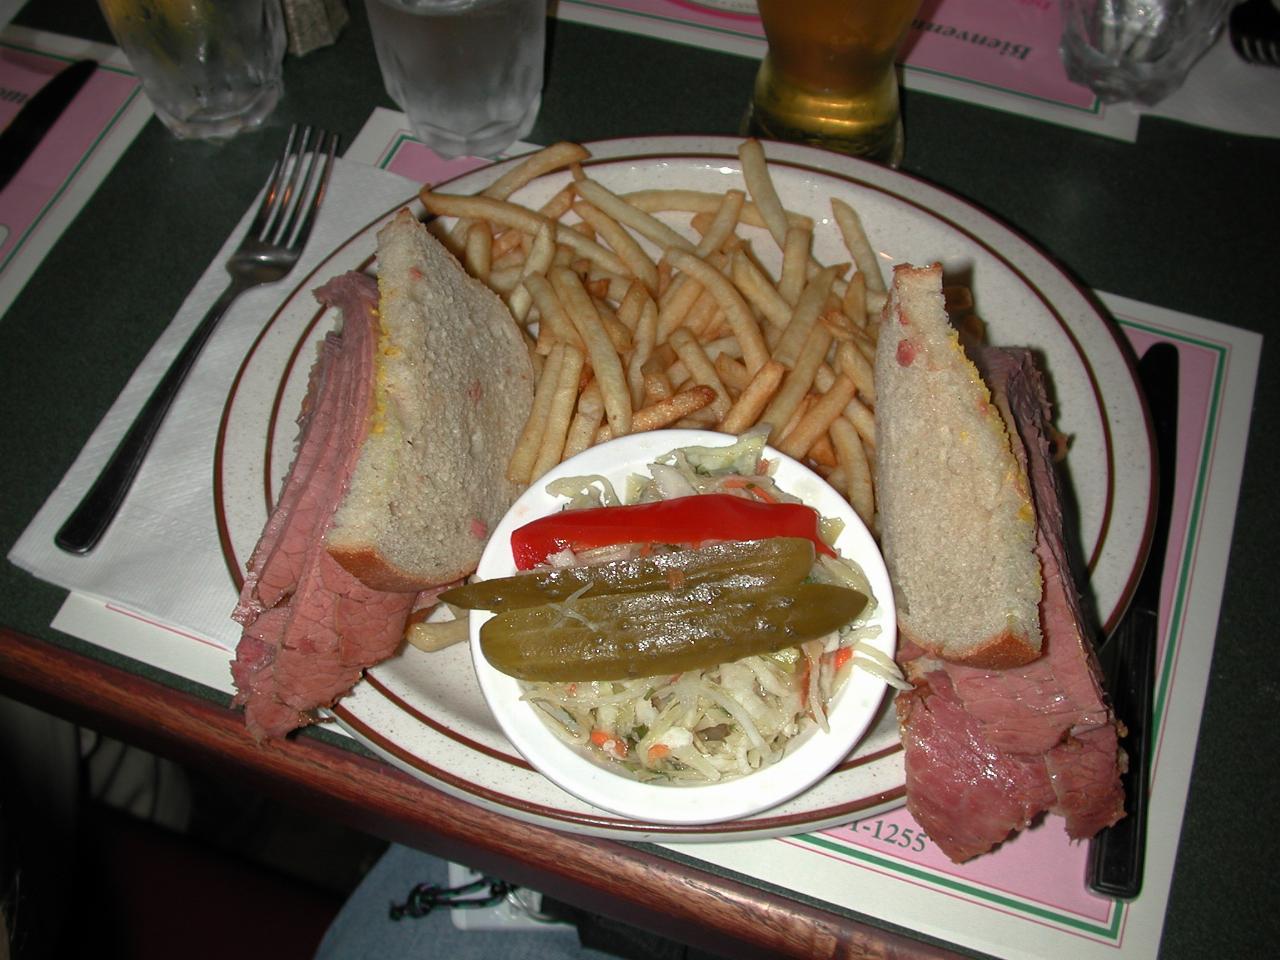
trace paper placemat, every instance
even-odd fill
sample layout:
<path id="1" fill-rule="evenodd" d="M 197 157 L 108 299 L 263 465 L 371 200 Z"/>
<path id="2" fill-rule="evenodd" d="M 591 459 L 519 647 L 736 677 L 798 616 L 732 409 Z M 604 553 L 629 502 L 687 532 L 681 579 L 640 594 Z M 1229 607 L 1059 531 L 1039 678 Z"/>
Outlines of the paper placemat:
<path id="1" fill-rule="evenodd" d="M 361 162 L 415 181 L 419 185 L 428 183 L 439 184 L 490 163 L 492 159 L 473 156 L 444 158 L 416 139 L 403 112 L 377 106 L 372 112 L 344 154 L 346 159 Z M 517 141 L 502 151 L 502 158 L 518 156 L 540 148 L 534 144 Z"/>
<path id="2" fill-rule="evenodd" d="M 40 31 L 10 26 L 0 32 L 0 129 L 16 115 L 27 99 L 70 63 L 83 58 L 98 60 L 99 66 L 11 182 L 0 193 L 0 316 L 4 312 L 149 118 L 153 111 L 123 53 L 117 48 Z"/>
<path id="3" fill-rule="evenodd" d="M 1061 14 L 1057 0 L 924 0 L 902 50 L 903 80 L 905 87 L 1121 139 L 1135 141 L 1141 116 L 1151 114 L 1236 133 L 1280 137 L 1280 71 L 1240 61 L 1223 35 L 1192 71 L 1184 88 L 1154 107 L 1102 103 L 1091 90 L 1068 80 L 1060 55 Z M 554 7 L 559 18 L 760 59 L 767 48 L 754 0 L 563 0 Z"/>
<path id="4" fill-rule="evenodd" d="M 1181 360 L 1177 480 L 1162 597 L 1149 834 L 1144 889 L 1137 901 L 1125 903 L 1094 895 L 1084 887 L 1088 846 L 1068 841 L 1059 818 L 1051 817 L 995 851 L 963 865 L 952 864 L 933 847 L 905 808 L 835 829 L 777 840 L 706 845 L 668 845 L 679 857 L 697 860 L 923 934 L 1003 958 L 1141 958 L 1157 956 L 1211 661 L 1235 515 L 1262 338 L 1254 333 L 1106 294 L 1099 294 L 1140 356 L 1155 341 L 1175 343 Z"/>

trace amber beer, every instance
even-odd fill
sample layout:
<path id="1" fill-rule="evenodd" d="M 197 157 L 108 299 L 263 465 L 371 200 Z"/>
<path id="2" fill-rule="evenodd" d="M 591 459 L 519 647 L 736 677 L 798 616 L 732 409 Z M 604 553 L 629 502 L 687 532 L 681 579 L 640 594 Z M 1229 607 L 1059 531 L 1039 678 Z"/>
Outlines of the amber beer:
<path id="1" fill-rule="evenodd" d="M 766 138 L 814 143 L 834 150 L 898 165 L 902 155 L 902 135 L 895 58 L 921 0 L 759 0 L 758 7 L 769 46 L 755 82 L 751 121 L 752 132 Z"/>

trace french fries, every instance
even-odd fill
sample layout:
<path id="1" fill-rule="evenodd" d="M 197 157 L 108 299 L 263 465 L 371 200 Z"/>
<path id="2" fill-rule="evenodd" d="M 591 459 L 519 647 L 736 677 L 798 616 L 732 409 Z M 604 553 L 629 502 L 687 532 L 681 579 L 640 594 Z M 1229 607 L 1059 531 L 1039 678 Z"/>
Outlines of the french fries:
<path id="1" fill-rule="evenodd" d="M 875 387 L 872 361 L 886 289 L 878 257 L 857 211 L 844 198 L 830 198 L 831 215 L 818 226 L 814 219 L 786 208 L 760 142 L 747 139 L 739 150 L 741 180 L 721 193 L 671 189 L 617 192 L 603 174 L 596 179 L 584 148 L 563 143 L 535 152 L 476 196 L 450 195 L 423 186 L 419 197 L 429 214 L 454 218 L 449 236 L 464 263 L 505 297 L 541 369 L 534 400 L 507 472 L 511 481 L 527 485 L 560 461 L 613 437 L 675 425 L 693 425 L 733 434 L 766 427 L 772 444 L 830 479 L 874 530 Z M 833 223 L 842 243 L 841 262 L 818 262 L 816 228 L 830 232 Z M 522 189 L 555 175 L 540 195 L 551 199 L 530 207 L 519 202 Z M 964 290 L 948 290 L 948 304 L 967 311 L 972 305 Z"/>
<path id="2" fill-rule="evenodd" d="M 434 652 L 465 641 L 468 636 L 468 619 L 463 610 L 463 615 L 452 619 L 436 621 L 431 620 L 412 622 L 406 628 L 405 639 L 413 646 L 425 652 Z"/>

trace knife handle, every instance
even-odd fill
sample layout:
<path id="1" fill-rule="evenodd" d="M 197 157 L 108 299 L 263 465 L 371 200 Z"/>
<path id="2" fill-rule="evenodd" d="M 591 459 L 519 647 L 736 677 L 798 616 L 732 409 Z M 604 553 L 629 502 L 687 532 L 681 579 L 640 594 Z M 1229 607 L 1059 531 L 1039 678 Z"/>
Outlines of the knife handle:
<path id="1" fill-rule="evenodd" d="M 1154 709 L 1157 670 L 1158 612 L 1172 519 L 1176 472 L 1179 386 L 1179 355 L 1176 345 L 1160 341 L 1149 348 L 1138 363 L 1138 373 L 1147 401 L 1156 453 L 1157 502 L 1150 550 L 1133 601 L 1116 632 L 1099 653 L 1116 716 L 1129 726 L 1124 743 L 1130 768 L 1125 776 L 1125 817 L 1092 839 L 1086 881 L 1091 890 L 1120 899 L 1134 899 L 1141 891 L 1145 858 L 1152 754 L 1156 724 Z"/>
<path id="2" fill-rule="evenodd" d="M 1103 895 L 1126 900 L 1136 898 L 1142 888 L 1145 859 L 1149 781 L 1152 740 L 1157 629 L 1156 613 L 1134 609 L 1111 639 L 1112 649 L 1106 680 L 1117 716 L 1129 718 L 1127 735 L 1123 742 L 1128 754 L 1128 770 L 1125 776 L 1125 817 L 1096 836 L 1091 843 L 1088 870 L 1088 886 Z"/>
<path id="3" fill-rule="evenodd" d="M 63 69 L 30 97 L 0 134 L 0 190 L 5 188 L 24 165 L 75 98 L 81 88 L 99 66 L 95 60 L 80 60 Z"/>

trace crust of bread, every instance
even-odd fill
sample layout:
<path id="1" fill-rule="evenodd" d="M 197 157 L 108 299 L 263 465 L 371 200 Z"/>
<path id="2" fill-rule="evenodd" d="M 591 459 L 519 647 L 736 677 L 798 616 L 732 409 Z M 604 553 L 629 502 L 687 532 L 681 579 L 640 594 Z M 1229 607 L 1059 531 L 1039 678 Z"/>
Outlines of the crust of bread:
<path id="1" fill-rule="evenodd" d="M 329 546 L 329 553 L 346 570 L 370 588 L 390 592 L 418 592 L 444 586 L 461 580 L 474 572 L 475 564 L 470 563 L 452 568 L 458 572 L 451 573 L 445 568 L 426 576 L 408 572 L 398 567 L 383 553 L 371 546 L 360 548 L 336 548 Z"/>
<path id="2" fill-rule="evenodd" d="M 532 403 L 535 374 L 522 333 L 499 297 L 465 271 L 452 254 L 407 210 L 402 210 L 378 234 L 379 333 L 373 381 L 372 411 L 361 453 L 325 540 L 330 556 L 371 588 L 400 592 L 420 591 L 456 581 L 474 572 L 490 532 L 520 492 L 505 479 L 506 467 Z"/>
<path id="3" fill-rule="evenodd" d="M 945 314 L 940 264 L 922 268 L 899 266 L 882 320 L 876 356 L 877 428 L 876 465 L 882 547 L 898 601 L 900 633 L 939 659 L 986 668 L 1006 668 L 1028 663 L 1040 655 L 1039 604 L 1043 587 L 1036 545 L 1036 517 L 1025 469 L 1015 455 L 1005 423 Z"/>
<path id="4" fill-rule="evenodd" d="M 1006 630 L 991 636 L 962 656 L 949 656 L 940 651 L 937 644 L 915 635 L 906 625 L 899 621 L 898 632 L 903 640 L 908 640 L 937 658 L 981 669 L 1002 670 L 1024 665 L 1039 657 L 1039 650 L 1031 647 L 1026 633 Z"/>

